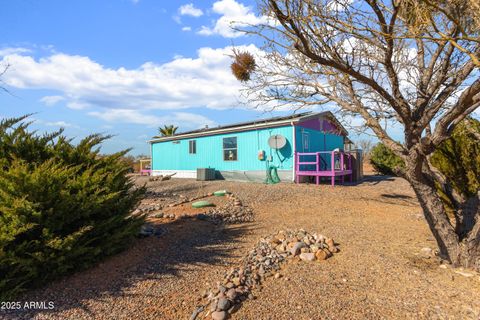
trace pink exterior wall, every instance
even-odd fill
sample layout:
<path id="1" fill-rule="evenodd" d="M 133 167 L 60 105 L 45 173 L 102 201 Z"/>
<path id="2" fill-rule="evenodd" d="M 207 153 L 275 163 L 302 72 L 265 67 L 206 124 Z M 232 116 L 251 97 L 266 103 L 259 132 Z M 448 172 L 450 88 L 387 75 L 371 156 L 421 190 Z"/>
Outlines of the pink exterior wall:
<path id="1" fill-rule="evenodd" d="M 334 134 L 341 135 L 341 130 L 333 123 L 327 119 L 318 118 L 316 119 L 312 119 L 303 121 L 298 123 L 297 126 L 319 131 L 324 132 L 332 133 Z"/>

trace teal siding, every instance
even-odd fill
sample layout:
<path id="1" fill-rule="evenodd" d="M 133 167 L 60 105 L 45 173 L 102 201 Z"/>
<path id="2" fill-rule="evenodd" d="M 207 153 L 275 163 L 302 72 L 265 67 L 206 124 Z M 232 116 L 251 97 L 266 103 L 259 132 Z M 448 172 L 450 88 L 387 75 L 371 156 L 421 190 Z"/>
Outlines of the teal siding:
<path id="1" fill-rule="evenodd" d="M 292 131 L 292 126 L 283 126 L 285 127 L 270 128 L 217 135 L 172 141 L 158 142 L 152 144 L 152 170 L 195 170 L 198 168 L 214 168 L 221 171 L 235 171 L 264 170 L 266 165 L 266 161 L 260 161 L 257 156 L 259 150 L 264 150 L 267 156 L 271 155 L 273 160 L 273 164 L 284 170 L 290 170 L 293 168 Z M 223 137 L 237 137 L 237 148 L 238 156 L 237 161 L 223 161 Z M 287 141 L 287 145 L 277 152 L 270 149 L 267 142 L 269 137 L 276 134 L 280 134 L 286 137 Z M 189 154 L 189 140 L 196 140 L 196 154 Z"/>
<path id="2" fill-rule="evenodd" d="M 330 151 L 337 148 L 343 149 L 344 145 L 344 141 L 343 136 L 326 133 L 311 129 L 296 126 L 296 152 L 311 152 L 326 151 Z M 308 144 L 308 148 L 304 144 L 304 133 L 308 136 L 309 143 Z"/>

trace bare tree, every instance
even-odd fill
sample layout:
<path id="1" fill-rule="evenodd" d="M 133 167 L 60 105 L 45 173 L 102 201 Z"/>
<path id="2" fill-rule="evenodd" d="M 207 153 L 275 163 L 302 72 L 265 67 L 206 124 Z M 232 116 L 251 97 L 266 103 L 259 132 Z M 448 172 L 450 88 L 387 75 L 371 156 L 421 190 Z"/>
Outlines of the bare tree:
<path id="1" fill-rule="evenodd" d="M 276 21 L 245 31 L 260 36 L 265 40 L 264 54 L 256 56 L 256 67 L 250 81 L 246 82 L 246 94 L 250 101 L 265 105 L 287 105 L 297 108 L 314 105 L 328 104 L 346 116 L 361 117 L 366 128 L 370 130 L 390 149 L 404 160 L 405 168 L 398 173 L 409 181 L 417 196 L 429 226 L 437 242 L 442 256 L 456 266 L 472 267 L 480 271 L 480 217 L 477 194 L 475 202 L 456 194 L 447 181 L 431 164 L 430 157 L 433 151 L 450 136 L 456 125 L 480 106 L 480 79 L 475 60 L 480 54 L 479 30 L 474 28 L 462 30 L 454 21 L 464 21 L 473 14 L 468 6 L 444 6 L 442 10 L 430 10 L 432 24 L 427 21 L 418 29 L 407 14 L 409 0 L 260 0 L 259 11 Z M 437 185 L 456 200 L 456 219 L 449 219 L 439 194 Z M 404 143 L 396 142 L 385 128 L 388 122 L 390 128 L 403 129 Z"/>
<path id="2" fill-rule="evenodd" d="M 11 65 L 7 64 L 6 65 L 0 66 L 0 90 L 4 91 L 5 92 L 10 93 L 8 89 L 7 89 L 5 84 L 2 78 L 6 73 Z"/>
<path id="3" fill-rule="evenodd" d="M 372 151 L 373 143 L 371 140 L 364 139 L 360 139 L 356 144 L 363 151 L 364 159 L 369 159 L 371 151 Z"/>
<path id="4" fill-rule="evenodd" d="M 402 8 L 399 13 L 409 26 L 411 34 L 415 37 L 426 37 L 430 39 L 434 38 L 438 41 L 445 41 L 450 43 L 469 56 L 476 65 L 480 67 L 480 59 L 470 48 L 463 46 L 462 40 L 467 40 L 467 42 L 480 42 L 479 38 L 471 35 L 480 30 L 480 2 L 477 0 L 402 0 L 397 2 L 402 3 Z M 437 28 L 437 22 L 440 16 L 443 21 L 447 21 L 456 28 L 457 32 L 452 34 L 442 32 L 441 28 Z M 425 28 L 433 27 L 437 33 L 435 34 L 427 33 L 423 33 Z"/>

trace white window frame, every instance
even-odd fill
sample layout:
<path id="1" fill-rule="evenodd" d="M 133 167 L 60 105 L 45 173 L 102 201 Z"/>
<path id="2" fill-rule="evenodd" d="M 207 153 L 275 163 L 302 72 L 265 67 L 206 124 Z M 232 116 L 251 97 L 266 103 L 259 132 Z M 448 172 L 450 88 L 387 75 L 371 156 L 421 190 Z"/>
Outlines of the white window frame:
<path id="1" fill-rule="evenodd" d="M 230 137 L 226 137 L 222 138 L 222 156 L 224 161 L 238 161 L 238 139 L 236 136 L 232 136 Z M 235 138 L 235 143 L 236 147 L 234 148 L 225 148 L 224 140 L 226 139 L 230 139 L 231 138 Z M 236 159 L 232 159 L 232 160 L 226 158 L 225 155 L 225 151 L 229 151 L 227 150 L 235 150 L 236 152 Z"/>

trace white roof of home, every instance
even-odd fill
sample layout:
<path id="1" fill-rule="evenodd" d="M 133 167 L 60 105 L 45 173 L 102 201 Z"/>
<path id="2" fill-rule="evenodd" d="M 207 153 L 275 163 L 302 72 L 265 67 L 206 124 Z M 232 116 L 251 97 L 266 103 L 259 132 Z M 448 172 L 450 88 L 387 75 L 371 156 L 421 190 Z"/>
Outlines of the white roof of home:
<path id="1" fill-rule="evenodd" d="M 348 132 L 330 111 L 317 113 L 311 112 L 307 112 L 285 116 L 276 117 L 227 125 L 201 129 L 180 133 L 170 136 L 154 137 L 147 142 L 153 143 L 158 142 L 177 140 L 205 136 L 234 132 L 252 130 L 260 128 L 281 126 L 286 124 L 297 123 L 297 122 L 320 117 L 327 117 L 335 122 L 344 135 L 347 136 Z"/>

